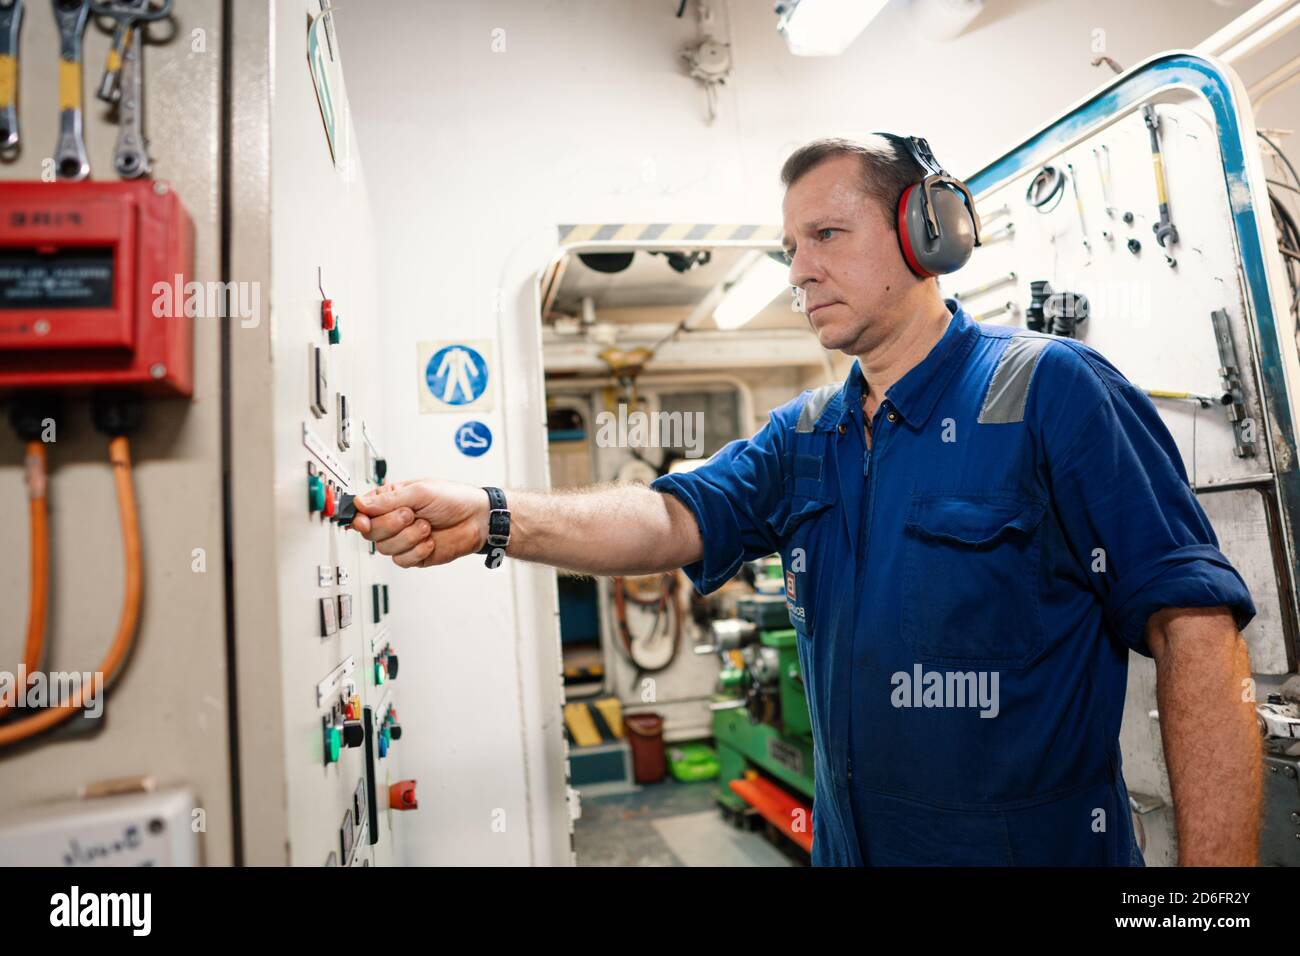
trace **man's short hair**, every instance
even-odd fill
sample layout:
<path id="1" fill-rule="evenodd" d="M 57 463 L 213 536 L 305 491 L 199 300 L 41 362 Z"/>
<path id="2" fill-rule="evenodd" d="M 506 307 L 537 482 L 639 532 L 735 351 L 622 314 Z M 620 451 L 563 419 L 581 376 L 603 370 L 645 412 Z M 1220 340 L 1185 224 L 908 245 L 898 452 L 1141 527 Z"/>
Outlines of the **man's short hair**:
<path id="1" fill-rule="evenodd" d="M 799 148 L 788 157 L 781 169 L 781 181 L 787 189 L 813 169 L 828 160 L 845 155 L 857 157 L 860 167 L 859 188 L 866 195 L 875 200 L 890 228 L 897 232 L 896 213 L 898 201 L 907 187 L 921 181 L 926 173 L 913 157 L 901 138 L 886 134 L 873 134 L 859 141 L 840 138 L 824 138 L 813 141 Z"/>

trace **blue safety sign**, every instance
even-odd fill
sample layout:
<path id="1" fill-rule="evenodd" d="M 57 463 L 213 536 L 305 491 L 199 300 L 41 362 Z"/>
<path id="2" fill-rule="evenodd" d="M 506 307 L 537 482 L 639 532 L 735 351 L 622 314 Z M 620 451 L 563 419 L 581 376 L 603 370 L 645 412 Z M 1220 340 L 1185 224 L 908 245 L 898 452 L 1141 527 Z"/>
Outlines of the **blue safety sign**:
<path id="1" fill-rule="evenodd" d="M 455 442 L 458 449 L 462 454 L 472 457 L 478 457 L 487 452 L 492 443 L 492 434 L 487 425 L 478 421 L 468 421 L 458 427 L 455 437 Z"/>
<path id="2" fill-rule="evenodd" d="M 453 344 L 436 351 L 429 360 L 425 372 L 426 384 L 433 397 L 448 405 L 457 406 L 470 404 L 480 398 L 486 390 L 488 383 L 488 366 L 482 355 L 476 350 L 466 345 Z"/>

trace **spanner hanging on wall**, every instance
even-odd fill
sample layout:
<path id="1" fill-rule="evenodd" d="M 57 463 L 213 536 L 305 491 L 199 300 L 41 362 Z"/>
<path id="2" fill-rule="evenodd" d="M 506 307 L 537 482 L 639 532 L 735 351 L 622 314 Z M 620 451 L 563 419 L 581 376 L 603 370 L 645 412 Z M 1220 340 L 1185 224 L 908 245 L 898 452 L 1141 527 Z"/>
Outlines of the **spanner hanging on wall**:
<path id="1" fill-rule="evenodd" d="M 23 13 L 23 0 L 0 0 L 0 152 L 11 152 L 17 149 L 20 140 L 17 103 L 19 60 L 19 38 Z"/>
<path id="2" fill-rule="evenodd" d="M 115 21 L 105 69 L 96 93 L 97 97 L 105 102 L 116 103 L 120 96 L 120 77 L 127 49 L 130 45 L 132 38 L 140 32 L 139 25 L 157 20 L 170 15 L 173 0 L 165 0 L 157 7 L 150 6 L 150 0 L 92 0 L 91 7 L 95 17 L 108 17 Z"/>
<path id="3" fill-rule="evenodd" d="M 1151 149 L 1156 185 L 1160 220 L 1152 226 L 1158 243 L 1165 250 L 1178 243 L 1178 233 L 1170 218 L 1167 185 L 1158 131 L 1159 121 L 1153 106 L 1148 104 L 1143 107 L 1143 116 L 1150 135 Z M 1166 259 L 1171 266 L 1175 263 L 1166 252 Z"/>
<path id="4" fill-rule="evenodd" d="M 118 103 L 119 131 L 114 154 L 114 168 L 122 179 L 134 179 L 147 175 L 151 169 L 143 127 L 142 109 L 143 81 L 142 50 L 144 43 L 144 31 L 132 31 L 128 39 L 120 72 L 120 95 Z"/>
<path id="5" fill-rule="evenodd" d="M 54 13 L 59 32 L 59 88 L 60 128 L 58 141 L 53 159 L 56 175 L 61 179 L 75 181 L 85 180 L 89 175 L 90 168 L 84 140 L 82 98 L 83 37 L 90 9 L 90 0 L 52 0 Z"/>

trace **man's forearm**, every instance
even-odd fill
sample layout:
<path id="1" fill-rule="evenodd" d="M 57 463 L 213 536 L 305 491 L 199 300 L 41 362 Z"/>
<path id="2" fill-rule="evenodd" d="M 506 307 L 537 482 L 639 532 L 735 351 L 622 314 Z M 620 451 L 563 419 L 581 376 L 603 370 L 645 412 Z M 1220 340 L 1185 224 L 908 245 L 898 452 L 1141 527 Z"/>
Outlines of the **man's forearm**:
<path id="1" fill-rule="evenodd" d="M 582 490 L 546 492 L 514 491 L 506 492 L 512 520 L 508 556 L 597 575 L 633 575 L 671 570 L 700 559 L 703 544 L 693 514 L 675 497 L 632 484 L 610 484 Z"/>
<path id="2" fill-rule="evenodd" d="M 1153 616 L 1148 636 L 1157 660 L 1157 696 L 1165 754 L 1170 777 L 1179 843 L 1179 864 L 1187 866 L 1224 865 L 1251 866 L 1256 864 L 1262 781 L 1262 752 L 1250 687 L 1249 656 L 1229 614 L 1222 608 L 1197 611 L 1162 612 Z"/>

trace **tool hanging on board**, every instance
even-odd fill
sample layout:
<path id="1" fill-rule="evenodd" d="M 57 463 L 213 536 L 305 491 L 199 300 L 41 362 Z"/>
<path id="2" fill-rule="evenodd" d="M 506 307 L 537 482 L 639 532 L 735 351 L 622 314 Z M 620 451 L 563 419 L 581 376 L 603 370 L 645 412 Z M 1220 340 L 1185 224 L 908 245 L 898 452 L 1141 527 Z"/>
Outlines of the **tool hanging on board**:
<path id="1" fill-rule="evenodd" d="M 1078 213 L 1082 239 L 1082 243 L 1086 252 L 1091 252 L 1083 206 L 1078 186 L 1078 180 L 1072 164 L 1066 164 L 1076 204 L 1076 208 Z"/>
<path id="2" fill-rule="evenodd" d="M 1054 291 L 1047 280 L 1035 280 L 1030 282 L 1031 304 L 1026 310 L 1026 325 L 1029 330 L 1067 337 L 1075 337 L 1079 325 L 1087 320 L 1090 313 L 1090 304 L 1086 295 L 1067 291 Z"/>
<path id="3" fill-rule="evenodd" d="M 1150 398 L 1193 402 L 1202 408 L 1209 408 L 1216 404 L 1229 405 L 1232 401 L 1232 396 L 1226 393 L 1218 397 L 1185 391 L 1161 389 L 1142 388 L 1143 393 Z"/>
<path id="4" fill-rule="evenodd" d="M 1143 107 L 1143 116 L 1150 135 L 1152 159 L 1155 177 L 1160 221 L 1152 225 L 1158 244 L 1166 250 L 1179 242 L 1177 230 L 1170 218 L 1167 184 L 1158 130 L 1159 119 L 1152 105 L 1148 104 Z M 1165 259 L 1171 267 L 1176 265 L 1176 261 L 1166 253 Z"/>
<path id="5" fill-rule="evenodd" d="M 1031 207 L 1044 214 L 1053 211 L 1059 203 L 1064 191 L 1064 174 L 1056 167 L 1048 165 L 1039 170 L 1031 180 L 1026 192 L 1026 200 Z"/>
<path id="6" fill-rule="evenodd" d="M 147 151 L 147 143 L 143 131 L 143 81 L 142 50 L 144 42 L 143 31 L 133 31 L 134 35 L 129 36 L 121 69 L 119 111 L 119 131 L 114 153 L 114 168 L 123 179 L 135 179 L 148 175 L 151 165 Z"/>
<path id="7" fill-rule="evenodd" d="M 53 159 L 57 177 L 64 180 L 80 181 L 89 177 L 90 169 L 84 138 L 82 96 L 83 37 L 90 10 L 90 0 L 51 0 L 59 34 L 59 87 L 60 131 Z"/>
<path id="8" fill-rule="evenodd" d="M 1013 317 L 1019 314 L 1019 308 L 1018 304 L 1012 301 L 1007 301 L 1003 305 L 995 307 L 982 313 L 973 316 L 973 320 L 977 322 L 981 322 L 999 315 L 1010 313 Z"/>
<path id="9" fill-rule="evenodd" d="M 91 9 L 95 17 L 108 17 L 115 21 L 105 69 L 96 93 L 97 97 L 105 102 L 114 103 L 120 100 L 121 72 L 125 64 L 126 52 L 132 40 L 141 30 L 139 25 L 161 19 L 171 13 L 173 0 L 163 0 L 159 6 L 152 6 L 150 0 L 92 0 Z"/>
<path id="10" fill-rule="evenodd" d="M 1233 339 L 1229 319 L 1225 310 L 1217 309 L 1210 313 L 1220 360 L 1220 373 L 1225 394 L 1228 419 L 1234 431 L 1235 453 L 1238 458 L 1255 457 L 1259 437 L 1255 432 L 1254 424 L 1246 409 L 1241 366 Z"/>
<path id="11" fill-rule="evenodd" d="M 23 14 L 23 0 L 0 0 L 0 153 L 11 153 L 18 148 L 20 140 L 17 102 L 19 67 L 19 39 Z"/>
<path id="12" fill-rule="evenodd" d="M 952 297 L 963 302 L 969 299 L 1017 281 L 1017 273 L 1009 272 L 997 278 L 984 283 L 971 289 L 953 293 Z"/>
<path id="13" fill-rule="evenodd" d="M 1110 158 L 1108 146 L 1104 144 L 1092 150 L 1097 163 L 1102 188 L 1104 207 L 1107 217 L 1115 218 L 1116 207 L 1113 205 L 1110 174 Z"/>
<path id="14" fill-rule="evenodd" d="M 1104 210 L 1108 218 L 1115 219 L 1116 209 L 1112 204 L 1110 174 L 1110 157 L 1108 147 L 1103 143 L 1100 148 L 1094 148 L 1092 151 L 1097 164 L 1102 190 Z M 1108 229 L 1102 229 L 1102 237 L 1109 242 L 1114 242 L 1114 234 Z"/>

